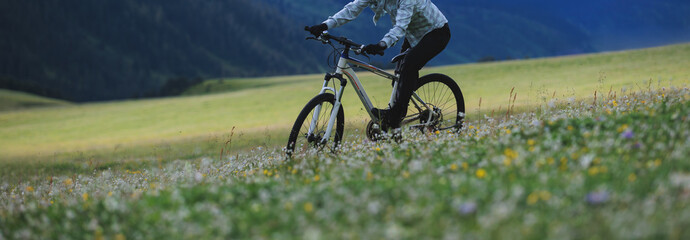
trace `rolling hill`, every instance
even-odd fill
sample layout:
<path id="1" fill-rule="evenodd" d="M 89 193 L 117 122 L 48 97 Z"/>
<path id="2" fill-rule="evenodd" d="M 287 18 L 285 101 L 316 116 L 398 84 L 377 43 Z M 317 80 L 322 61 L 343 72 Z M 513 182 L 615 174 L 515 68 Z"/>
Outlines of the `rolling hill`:
<path id="1" fill-rule="evenodd" d="M 68 102 L 63 100 L 53 99 L 32 94 L 9 90 L 4 89 L 0 89 L 0 111 L 6 111 L 24 109 L 38 107 L 44 107 L 65 106 L 71 104 Z"/>
<path id="2" fill-rule="evenodd" d="M 322 74 L 226 80 L 210 80 L 188 90 L 185 94 L 203 94 L 191 96 L 81 104 L 55 108 L 42 108 L 0 112 L 0 160 L 41 162 L 63 158 L 73 159 L 136 159 L 140 157 L 161 156 L 180 158 L 218 152 L 225 142 L 232 138 L 232 149 L 281 146 L 286 141 L 288 129 L 303 106 L 321 88 Z M 477 119 L 506 108 L 511 89 L 517 94 L 516 107 L 526 109 L 547 105 L 550 101 L 565 101 L 590 98 L 596 93 L 601 94 L 674 86 L 678 87 L 690 84 L 690 57 L 690 43 L 641 50 L 479 64 L 456 65 L 423 69 L 422 74 L 437 72 L 447 74 L 456 80 L 464 93 L 469 119 Z M 345 137 L 356 136 L 356 130 L 366 124 L 365 114 L 355 93 L 348 86 L 343 99 L 346 123 Z M 390 82 L 368 73 L 361 73 L 360 78 L 375 106 L 384 106 L 388 101 L 390 93 Z M 229 92 L 227 87 L 244 89 Z"/>

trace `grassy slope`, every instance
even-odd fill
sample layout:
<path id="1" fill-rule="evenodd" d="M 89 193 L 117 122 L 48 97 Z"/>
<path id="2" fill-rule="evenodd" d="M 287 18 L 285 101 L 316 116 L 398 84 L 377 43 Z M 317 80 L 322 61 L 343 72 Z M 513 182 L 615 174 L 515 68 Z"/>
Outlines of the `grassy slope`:
<path id="1" fill-rule="evenodd" d="M 304 104 L 317 92 L 321 82 L 321 75 L 307 75 L 225 81 L 230 84 L 243 83 L 261 87 L 217 94 L 148 100 L 96 103 L 60 108 L 48 108 L 0 113 L 0 161 L 55 158 L 55 153 L 79 151 L 79 159 L 107 158 L 115 152 L 134 158 L 138 156 L 164 155 L 168 158 L 178 158 L 218 151 L 223 142 L 228 140 L 232 126 L 236 127 L 233 145 L 238 147 L 282 144 L 295 117 Z M 464 92 L 470 116 L 474 117 L 481 97 L 483 110 L 505 108 L 511 88 L 516 87 L 518 106 L 541 104 L 550 99 L 554 92 L 557 98 L 592 96 L 595 90 L 607 92 L 610 88 L 617 90 L 624 86 L 630 89 L 645 88 L 649 79 L 662 86 L 687 84 L 690 79 L 690 58 L 690 43 L 644 50 L 533 60 L 451 66 L 425 69 L 422 73 L 439 72 L 447 74 L 457 80 Z M 363 73 L 360 77 L 375 105 L 383 106 L 388 102 L 389 82 Z M 361 103 L 351 89 L 347 89 L 344 102 L 347 122 L 363 126 Z M 67 154 L 65 159 L 76 159 L 74 155 Z M 224 89 L 215 86 L 210 89 Z M 172 149 L 178 152 L 170 155 Z"/>
<path id="2" fill-rule="evenodd" d="M 0 180 L 0 237 L 27 239 L 59 238 L 74 239 L 169 239 L 515 239 L 690 239 L 690 207 L 690 163 L 687 158 L 690 153 L 690 90 L 686 87 L 655 91 L 645 90 L 596 101 L 577 102 L 560 108 L 547 108 L 538 114 L 519 114 L 503 121 L 476 120 L 459 134 L 420 134 L 416 131 L 405 132 L 406 138 L 402 143 L 355 141 L 344 142 L 340 154 L 308 154 L 285 161 L 280 151 L 257 150 L 217 160 L 209 158 L 179 161 L 142 168 L 118 168 L 81 174 L 45 175 L 17 183 Z"/>
<path id="3" fill-rule="evenodd" d="M 27 93 L 3 89 L 0 89 L 0 111 L 18 110 L 23 109 L 35 107 L 42 107 L 57 106 L 68 105 L 68 102 L 60 100 L 43 97 Z"/>

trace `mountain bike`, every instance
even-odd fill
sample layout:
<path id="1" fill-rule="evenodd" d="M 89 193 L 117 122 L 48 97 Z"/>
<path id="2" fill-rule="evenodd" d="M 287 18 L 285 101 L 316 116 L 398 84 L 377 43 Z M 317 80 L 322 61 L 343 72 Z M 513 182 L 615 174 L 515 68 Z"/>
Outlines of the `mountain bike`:
<path id="1" fill-rule="evenodd" d="M 344 37 L 333 36 L 324 31 L 320 36 L 306 38 L 310 40 L 315 40 L 332 46 L 337 57 L 337 65 L 333 73 L 326 73 L 322 87 L 319 93 L 308 102 L 299 114 L 292 128 L 285 151 L 288 156 L 314 151 L 321 151 L 326 149 L 332 152 L 336 152 L 343 136 L 344 124 L 344 111 L 341 102 L 344 90 L 349 80 L 371 119 L 367 125 L 366 130 L 367 138 L 373 141 L 377 141 L 386 138 L 387 130 L 380 117 L 372 113 L 373 106 L 363 86 L 352 67 L 352 66 L 369 71 L 379 76 L 392 81 L 392 91 L 389 106 L 393 104 L 401 69 L 406 52 L 400 54 L 394 57 L 391 62 L 396 64 L 394 75 L 360 60 L 351 57 L 350 53 L 368 57 L 362 50 L 363 46 Z M 401 129 L 415 129 L 424 132 L 451 131 L 456 132 L 462 128 L 465 113 L 465 104 L 461 90 L 453 79 L 443 74 L 435 73 L 423 76 L 418 79 L 418 86 L 411 96 L 408 110 L 401 124 Z M 333 87 L 329 87 L 329 82 L 334 79 Z M 338 49 L 334 43 L 343 46 Z M 335 86 L 339 82 L 339 89 Z"/>

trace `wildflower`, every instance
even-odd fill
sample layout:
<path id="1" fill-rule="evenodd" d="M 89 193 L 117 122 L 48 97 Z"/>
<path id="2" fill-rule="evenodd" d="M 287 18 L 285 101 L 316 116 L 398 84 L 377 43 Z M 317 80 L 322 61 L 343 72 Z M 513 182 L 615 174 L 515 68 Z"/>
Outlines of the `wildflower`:
<path id="1" fill-rule="evenodd" d="M 462 215 L 464 216 L 472 214 L 476 212 L 477 208 L 477 204 L 474 202 L 468 202 L 461 204 L 458 208 L 458 212 Z"/>
<path id="2" fill-rule="evenodd" d="M 628 125 L 626 124 L 624 124 L 620 126 L 617 130 L 618 133 L 621 133 L 627 129 L 628 129 Z"/>
<path id="3" fill-rule="evenodd" d="M 116 236 L 115 234 L 115 240 L 124 240 L 126 239 L 124 235 L 120 233 L 119 232 Z"/>
<path id="4" fill-rule="evenodd" d="M 83 195 L 82 193 L 82 198 L 85 202 L 86 201 L 90 198 L 89 197 L 88 193 L 84 193 Z"/>
<path id="5" fill-rule="evenodd" d="M 588 174 L 591 176 L 593 176 L 599 173 L 599 168 L 596 166 L 592 166 L 594 167 L 590 167 L 588 170 Z"/>
<path id="6" fill-rule="evenodd" d="M 469 169 L 467 168 L 469 167 L 467 162 L 463 162 L 462 164 L 462 168 L 465 170 Z"/>
<path id="7" fill-rule="evenodd" d="M 305 212 L 310 213 L 313 211 L 313 204 L 309 202 L 308 202 L 304 204 L 303 209 L 304 207 Z"/>
<path id="8" fill-rule="evenodd" d="M 71 185 L 73 184 L 73 180 L 70 178 L 68 178 L 64 180 L 63 183 L 65 185 Z"/>
<path id="9" fill-rule="evenodd" d="M 624 139 L 629 139 L 633 138 L 634 135 L 632 131 L 633 130 L 627 129 L 625 131 L 621 133 L 621 137 L 626 138 Z"/>
<path id="10" fill-rule="evenodd" d="M 481 168 L 476 171 L 476 175 L 479 179 L 483 179 L 486 175 L 486 170 L 485 170 Z"/>
<path id="11" fill-rule="evenodd" d="M 31 186 L 27 186 L 26 189 L 27 192 L 33 192 L 34 190 L 35 189 Z"/>
<path id="12" fill-rule="evenodd" d="M 314 182 L 316 182 L 320 180 L 320 176 L 319 175 L 315 175 L 314 178 Z"/>
<path id="13" fill-rule="evenodd" d="M 527 142 L 529 146 L 534 146 L 535 144 L 535 140 L 531 139 L 530 138 Z"/>
<path id="14" fill-rule="evenodd" d="M 506 158 L 508 160 L 514 160 L 518 157 L 518 153 L 512 149 L 510 148 L 506 148 L 503 152 L 503 154 Z M 509 163 L 508 165 L 510 165 Z"/>
<path id="15" fill-rule="evenodd" d="M 628 175 L 628 180 L 629 182 L 633 182 L 636 181 L 637 176 L 636 175 L 635 173 L 632 173 Z"/>
<path id="16" fill-rule="evenodd" d="M 456 171 L 458 168 L 457 164 L 453 163 L 454 164 L 451 164 L 450 168 L 452 171 Z"/>
<path id="17" fill-rule="evenodd" d="M 539 196 L 542 201 L 548 201 L 551 197 L 551 193 L 548 191 L 543 190 L 545 191 L 539 191 Z"/>
<path id="18" fill-rule="evenodd" d="M 409 178 L 410 174 L 408 171 L 403 171 L 402 175 L 404 179 L 405 178 Z"/>
<path id="19" fill-rule="evenodd" d="M 590 192 L 590 193 L 586 195 L 585 199 L 588 204 L 593 205 L 599 205 L 603 204 L 607 202 L 609 198 L 609 196 L 608 192 L 604 191 L 598 191 L 594 192 Z"/>
<path id="20" fill-rule="evenodd" d="M 529 205 L 533 205 L 537 203 L 539 199 L 539 194 L 537 192 L 533 192 L 529 194 L 527 198 L 527 202 Z"/>

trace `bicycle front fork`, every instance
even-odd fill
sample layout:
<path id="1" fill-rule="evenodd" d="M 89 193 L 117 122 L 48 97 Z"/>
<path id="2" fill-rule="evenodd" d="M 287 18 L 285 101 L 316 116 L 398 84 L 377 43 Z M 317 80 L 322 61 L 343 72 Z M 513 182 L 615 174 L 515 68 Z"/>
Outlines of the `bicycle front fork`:
<path id="1" fill-rule="evenodd" d="M 333 104 L 333 108 L 330 114 L 328 121 L 328 125 L 326 131 L 323 136 L 320 142 L 321 144 L 325 144 L 330 137 L 337 118 L 337 114 L 341 106 L 341 99 L 347 82 L 342 77 L 342 75 L 338 74 L 326 74 L 323 86 L 319 94 L 319 95 L 324 93 L 329 90 L 334 92 L 335 97 L 335 101 Z M 313 135 L 314 128 L 318 122 L 320 111 L 322 106 L 320 103 L 315 109 L 313 114 L 312 121 L 308 134 L 309 136 Z M 337 92 L 334 88 L 328 87 L 328 82 L 333 78 L 337 78 L 341 82 L 339 90 Z"/>

